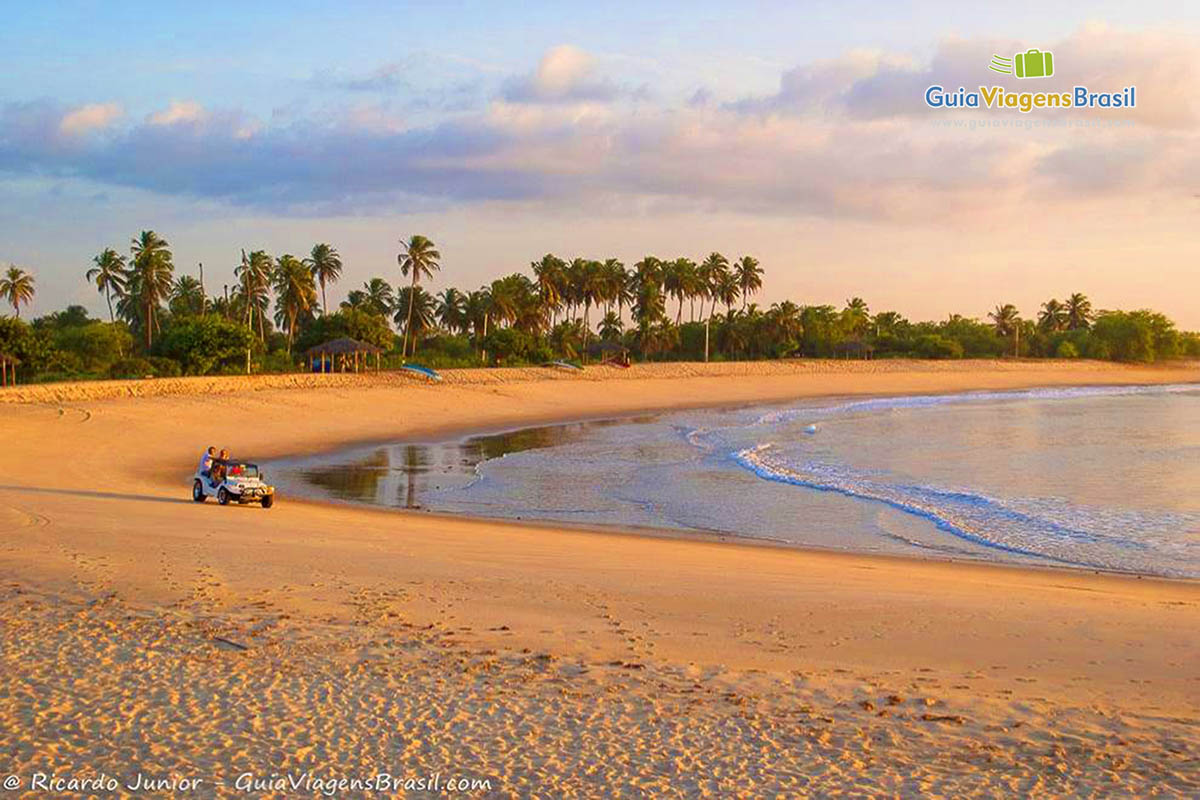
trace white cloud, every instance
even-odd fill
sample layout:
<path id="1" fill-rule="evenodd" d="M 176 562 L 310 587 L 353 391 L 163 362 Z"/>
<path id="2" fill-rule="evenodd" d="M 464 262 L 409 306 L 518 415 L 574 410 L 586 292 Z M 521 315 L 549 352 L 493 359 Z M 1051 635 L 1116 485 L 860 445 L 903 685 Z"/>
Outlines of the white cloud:
<path id="1" fill-rule="evenodd" d="M 166 126 L 184 123 L 193 123 L 203 121 L 207 116 L 205 109 L 198 103 L 194 101 L 171 101 L 167 109 L 151 114 L 148 118 L 149 123 L 153 125 Z"/>
<path id="2" fill-rule="evenodd" d="M 123 111 L 120 105 L 115 103 L 97 103 L 82 106 L 67 112 L 62 118 L 59 124 L 59 131 L 66 136 L 79 136 L 93 131 L 107 128 L 122 116 Z"/>

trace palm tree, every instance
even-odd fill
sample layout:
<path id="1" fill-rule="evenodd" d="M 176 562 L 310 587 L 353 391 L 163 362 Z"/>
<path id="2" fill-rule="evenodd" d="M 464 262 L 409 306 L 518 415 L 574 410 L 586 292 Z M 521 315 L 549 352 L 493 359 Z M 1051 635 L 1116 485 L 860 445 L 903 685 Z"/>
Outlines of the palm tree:
<path id="1" fill-rule="evenodd" d="M 725 271 L 717 275 L 714 293 L 714 303 L 719 300 L 726 305 L 728 319 L 732 319 L 732 307 L 740 295 L 740 287 L 737 274 L 731 271 Z"/>
<path id="2" fill-rule="evenodd" d="M 150 349 L 154 330 L 157 325 L 156 312 L 171 291 L 173 270 L 172 256 L 168 242 L 151 230 L 145 230 L 131 242 L 131 266 L 128 283 L 135 283 L 142 317 L 141 322 L 144 328 L 146 349 Z"/>
<path id="3" fill-rule="evenodd" d="M 848 300 L 843 313 L 843 320 L 849 333 L 857 336 L 866 332 L 870 324 L 870 317 L 868 304 L 860 297 L 856 296 Z"/>
<path id="4" fill-rule="evenodd" d="M 585 309 L 584 318 L 584 355 L 586 358 L 586 350 L 591 332 L 590 325 L 590 309 L 592 305 L 597 303 L 603 292 L 602 264 L 597 261 L 589 260 L 584 262 L 579 277 L 580 282 L 578 286 L 579 298 L 584 304 Z"/>
<path id="5" fill-rule="evenodd" d="M 436 306 L 434 298 L 422 287 L 417 284 L 400 288 L 397 295 L 394 318 L 397 327 L 404 326 L 405 340 L 413 342 L 411 355 L 415 355 L 420 336 L 434 326 Z M 408 314 L 403 313 L 407 307 Z"/>
<path id="6" fill-rule="evenodd" d="M 440 254 L 432 241 L 421 235 L 412 235 L 408 242 L 400 241 L 404 251 L 397 256 L 402 276 L 411 276 L 411 286 L 415 289 L 422 278 L 432 278 L 433 273 L 440 269 Z M 409 334 L 412 324 L 413 304 L 417 294 L 413 291 L 408 294 L 408 310 L 404 341 L 402 352 L 402 357 L 407 353 Z"/>
<path id="7" fill-rule="evenodd" d="M 470 292 L 466 297 L 464 312 L 467 323 L 473 330 L 476 345 L 480 348 L 481 358 L 486 358 L 482 347 L 484 338 L 487 337 L 489 320 L 492 312 L 492 299 L 489 287 L 484 287 L 477 291 Z"/>
<path id="8" fill-rule="evenodd" d="M 340 308 L 344 310 L 352 310 L 356 311 L 369 312 L 369 303 L 367 294 L 364 290 L 356 289 L 349 292 L 346 299 L 341 302 Z"/>
<path id="9" fill-rule="evenodd" d="M 444 290 L 438 297 L 436 313 L 439 321 L 443 327 L 452 332 L 466 333 L 469 327 L 466 315 L 466 304 L 467 298 L 458 289 L 451 287 Z"/>
<path id="10" fill-rule="evenodd" d="M 95 283 L 98 291 L 104 293 L 110 314 L 110 322 L 115 322 L 112 303 L 112 294 L 116 293 L 119 297 L 124 293 L 126 285 L 126 261 L 124 257 L 111 248 L 107 248 L 92 259 L 95 266 L 86 272 L 86 279 Z"/>
<path id="11" fill-rule="evenodd" d="M 1011 304 L 1006 304 L 995 307 L 997 308 L 988 315 L 992 321 L 997 335 L 1003 338 L 1012 336 L 1014 340 L 1014 357 L 1019 354 L 1020 316 L 1015 306 Z"/>
<path id="12" fill-rule="evenodd" d="M 319 285 L 321 293 L 321 309 L 322 317 L 326 314 L 327 307 L 326 292 L 327 284 L 336 283 L 340 278 L 343 266 L 340 256 L 335 248 L 328 244 L 321 243 L 313 246 L 309 257 L 304 260 L 304 265 L 309 269 Z"/>
<path id="13" fill-rule="evenodd" d="M 1085 329 L 1089 327 L 1093 318 L 1092 306 L 1086 295 L 1079 293 L 1074 293 L 1068 297 L 1065 305 L 1066 323 L 1069 330 Z"/>
<path id="14" fill-rule="evenodd" d="M 19 318 L 21 304 L 28 305 L 35 296 L 34 277 L 15 265 L 11 265 L 2 279 L 0 277 L 0 297 L 4 298 L 14 309 L 15 316 Z"/>
<path id="15" fill-rule="evenodd" d="M 535 281 L 543 303 L 551 313 L 553 322 L 563 302 L 566 288 L 566 262 L 552 254 L 546 254 L 537 262 L 533 262 L 531 266 L 535 276 Z"/>
<path id="16" fill-rule="evenodd" d="M 1052 333 L 1061 331 L 1067 323 L 1066 307 L 1056 299 L 1051 299 L 1042 304 L 1042 310 L 1039 315 L 1038 324 L 1042 331 Z"/>
<path id="17" fill-rule="evenodd" d="M 203 313 L 205 299 L 202 287 L 198 279 L 190 275 L 182 275 L 173 284 L 169 298 L 169 308 L 173 314 L 190 315 Z"/>
<path id="18" fill-rule="evenodd" d="M 297 325 L 297 320 L 301 315 L 311 311 L 316 302 L 316 289 L 314 272 L 309 265 L 289 254 L 279 256 L 272 277 L 276 297 L 277 323 L 287 331 L 288 337 L 287 351 L 290 358 Z"/>
<path id="19" fill-rule="evenodd" d="M 374 277 L 363 285 L 365 297 L 363 308 L 369 313 L 387 318 L 396 308 L 396 301 L 392 286 L 384 279 L 380 277 Z"/>
<path id="20" fill-rule="evenodd" d="M 246 326 L 253 331 L 254 318 L 257 312 L 260 341 L 265 342 L 265 331 L 264 318 L 269 302 L 270 281 L 273 268 L 272 258 L 264 251 L 252 251 L 248 256 L 243 249 L 241 262 L 234 270 L 235 274 L 240 280 L 241 301 L 245 304 Z"/>
<path id="21" fill-rule="evenodd" d="M 762 279 L 763 271 L 756 259 L 750 256 L 743 256 L 734 266 L 734 270 L 737 277 L 737 281 L 742 297 L 744 311 L 749 295 L 757 292 L 762 286 Z"/>
<path id="22" fill-rule="evenodd" d="M 721 275 L 728 272 L 729 266 L 728 258 L 717 252 L 712 252 L 701 264 L 698 269 L 698 276 L 704 296 L 712 300 L 712 306 L 709 313 L 710 318 L 715 309 L 717 298 L 716 290 Z M 705 316 L 701 308 L 701 317 Z"/>
<path id="23" fill-rule="evenodd" d="M 696 279 L 696 264 L 687 258 L 679 258 L 664 265 L 663 274 L 663 288 L 667 295 L 675 298 L 678 302 L 676 325 L 681 323 L 683 302 L 686 298 L 694 296 Z"/>
<path id="24" fill-rule="evenodd" d="M 628 293 L 628 275 L 622 262 L 615 258 L 607 258 L 601 266 L 599 280 L 600 288 L 600 300 L 605 303 L 606 311 L 611 311 L 613 304 L 617 304 L 617 313 L 619 318 L 624 304 L 632 298 Z"/>
<path id="25" fill-rule="evenodd" d="M 599 324 L 599 335 L 602 340 L 611 342 L 619 339 L 623 331 L 624 325 L 618 313 L 610 310 L 604 316 Z"/>

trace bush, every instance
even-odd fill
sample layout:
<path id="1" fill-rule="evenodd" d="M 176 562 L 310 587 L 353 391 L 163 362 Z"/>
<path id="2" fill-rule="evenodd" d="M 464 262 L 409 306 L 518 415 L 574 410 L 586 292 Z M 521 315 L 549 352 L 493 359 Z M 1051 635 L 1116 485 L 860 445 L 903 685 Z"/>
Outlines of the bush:
<path id="1" fill-rule="evenodd" d="M 183 373 L 194 375 L 208 374 L 241 365 L 243 372 L 247 349 L 254 347 L 256 341 L 252 333 L 243 325 L 214 315 L 174 319 L 158 342 L 157 348 L 160 353 L 178 362 Z"/>
<path id="2" fill-rule="evenodd" d="M 123 323 L 113 323 L 92 322 L 85 325 L 62 328 L 56 333 L 54 339 L 58 348 L 77 357 L 83 368 L 90 371 L 105 372 L 111 364 L 120 359 L 133 347 L 132 335 Z"/>
<path id="3" fill-rule="evenodd" d="M 117 361 L 109 367 L 109 377 L 116 379 L 134 379 L 154 376 L 154 367 L 148 360 L 141 358 L 127 358 Z"/>
<path id="4" fill-rule="evenodd" d="M 521 359 L 528 353 L 531 344 L 527 336 L 513 328 L 500 328 L 489 333 L 484 342 L 484 348 L 488 353 L 493 362 L 498 364 L 507 361 Z"/>
<path id="5" fill-rule="evenodd" d="M 152 368 L 154 376 L 162 378 L 171 377 L 179 377 L 182 373 L 181 367 L 179 363 L 173 359 L 157 356 L 152 356 L 147 359 Z"/>
<path id="6" fill-rule="evenodd" d="M 1072 359 L 1080 357 L 1079 351 L 1073 343 L 1069 340 L 1063 340 L 1057 346 L 1055 350 L 1054 357 L 1062 359 Z"/>
<path id="7" fill-rule="evenodd" d="M 335 313 L 312 320 L 301 331 L 294 341 L 292 349 L 294 353 L 301 353 L 313 346 L 342 337 L 348 337 L 377 346 L 390 351 L 395 345 L 395 335 L 385 318 L 355 309 L 343 309 Z"/>
<path id="8" fill-rule="evenodd" d="M 964 354 L 964 346 L 956 340 L 946 338 L 938 334 L 926 334 L 918 338 L 915 344 L 916 352 L 921 358 L 938 359 L 955 359 L 962 358 Z"/>

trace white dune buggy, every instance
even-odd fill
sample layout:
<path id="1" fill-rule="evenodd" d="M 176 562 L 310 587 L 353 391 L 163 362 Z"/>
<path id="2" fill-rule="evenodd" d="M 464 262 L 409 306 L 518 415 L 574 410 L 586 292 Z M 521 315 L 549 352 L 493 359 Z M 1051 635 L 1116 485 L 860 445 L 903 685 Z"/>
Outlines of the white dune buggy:
<path id="1" fill-rule="evenodd" d="M 266 483 L 262 474 L 256 464 L 236 461 L 215 461 L 208 476 L 197 471 L 194 476 L 192 498 L 197 503 L 203 502 L 209 497 L 215 497 L 220 505 L 225 505 L 234 502 L 239 504 L 258 503 L 265 509 L 273 505 L 275 492 L 274 487 Z"/>

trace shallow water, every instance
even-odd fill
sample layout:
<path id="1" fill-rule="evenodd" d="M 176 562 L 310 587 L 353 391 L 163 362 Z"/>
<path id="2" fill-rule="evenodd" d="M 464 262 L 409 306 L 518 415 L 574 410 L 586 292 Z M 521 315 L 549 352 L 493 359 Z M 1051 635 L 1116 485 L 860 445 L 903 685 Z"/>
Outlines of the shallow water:
<path id="1" fill-rule="evenodd" d="M 1192 386 L 1078 388 L 802 402 L 760 407 L 679 412 L 629 419 L 544 427 L 444 443 L 392 445 L 273 465 L 274 478 L 286 491 L 342 500 L 498 517 L 697 530 L 867 552 L 927 554 L 1132 571 L 1200 578 L 1200 390 Z"/>

